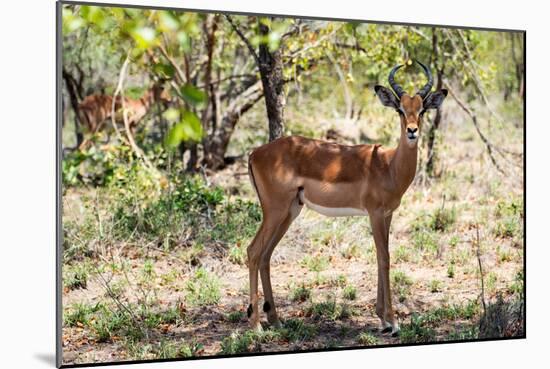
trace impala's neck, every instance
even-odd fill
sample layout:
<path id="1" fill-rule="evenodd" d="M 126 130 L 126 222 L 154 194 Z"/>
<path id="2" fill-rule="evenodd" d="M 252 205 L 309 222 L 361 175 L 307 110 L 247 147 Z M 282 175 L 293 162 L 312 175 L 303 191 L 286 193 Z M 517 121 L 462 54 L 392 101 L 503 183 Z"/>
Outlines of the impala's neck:
<path id="1" fill-rule="evenodd" d="M 405 131 L 402 130 L 400 139 L 393 158 L 390 163 L 390 170 L 398 191 L 402 194 L 406 191 L 414 179 L 416 171 L 417 163 L 418 142 L 411 146 L 407 139 Z"/>

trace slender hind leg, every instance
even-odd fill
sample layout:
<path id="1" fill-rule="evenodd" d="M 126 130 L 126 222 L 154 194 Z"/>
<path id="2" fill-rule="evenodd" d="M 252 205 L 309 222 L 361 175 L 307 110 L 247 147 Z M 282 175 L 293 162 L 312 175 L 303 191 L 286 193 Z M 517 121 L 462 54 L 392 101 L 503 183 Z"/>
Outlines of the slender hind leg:
<path id="1" fill-rule="evenodd" d="M 247 309 L 247 314 L 249 319 L 250 327 L 254 330 L 261 331 L 261 327 L 259 319 L 258 304 L 258 275 L 259 261 L 261 254 L 261 242 L 266 225 L 265 221 L 263 221 L 256 235 L 247 250 L 248 257 L 249 271 L 250 304 Z"/>
<path id="2" fill-rule="evenodd" d="M 283 210 L 275 209 L 270 209 L 270 211 L 264 211 L 264 218 L 259 230 L 247 250 L 249 266 L 250 290 L 250 304 L 247 311 L 251 328 L 257 330 L 261 330 L 261 326 L 259 318 L 258 303 L 258 272 L 260 268 L 262 257 L 269 248 L 272 242 L 276 238 L 278 229 L 288 215 L 289 207 Z M 288 202 L 290 205 L 291 201 L 289 198 Z"/>
<path id="3" fill-rule="evenodd" d="M 288 214 L 278 226 L 269 244 L 262 254 L 260 262 L 260 273 L 265 302 L 264 303 L 263 309 L 267 314 L 268 322 L 276 327 L 280 327 L 281 324 L 276 311 L 276 307 L 274 301 L 270 277 L 270 260 L 274 249 L 286 232 L 293 221 L 300 213 L 302 206 L 296 197 L 293 201 Z"/>

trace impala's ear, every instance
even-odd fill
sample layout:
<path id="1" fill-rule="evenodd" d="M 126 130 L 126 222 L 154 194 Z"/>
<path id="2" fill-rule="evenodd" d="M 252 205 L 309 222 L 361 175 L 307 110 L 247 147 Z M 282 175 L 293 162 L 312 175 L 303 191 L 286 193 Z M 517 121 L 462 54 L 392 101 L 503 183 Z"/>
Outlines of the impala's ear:
<path id="1" fill-rule="evenodd" d="M 384 106 L 391 107 L 395 109 L 399 108 L 400 103 L 396 95 L 389 89 L 385 87 L 380 85 L 376 85 L 374 88 L 375 92 Z"/>
<path id="2" fill-rule="evenodd" d="M 441 90 L 430 94 L 424 99 L 423 103 L 423 107 L 425 110 L 430 109 L 438 109 L 446 97 L 448 93 L 449 92 L 445 89 L 441 89 Z"/>

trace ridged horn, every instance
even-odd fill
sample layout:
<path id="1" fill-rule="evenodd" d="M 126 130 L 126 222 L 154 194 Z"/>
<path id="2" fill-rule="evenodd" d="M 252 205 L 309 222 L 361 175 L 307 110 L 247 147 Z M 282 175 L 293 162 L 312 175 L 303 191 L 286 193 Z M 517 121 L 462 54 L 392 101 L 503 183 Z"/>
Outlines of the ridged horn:
<path id="1" fill-rule="evenodd" d="M 431 90 L 433 85 L 433 77 L 431 72 L 428 67 L 421 62 L 417 60 L 415 60 L 422 68 L 428 79 L 428 82 L 416 93 L 419 95 L 424 99 L 425 99 Z"/>
<path id="2" fill-rule="evenodd" d="M 405 65 L 396 65 L 390 72 L 388 77 L 388 81 L 391 87 L 397 95 L 399 99 L 405 92 L 401 86 L 395 82 L 394 76 L 398 69 L 399 69 Z"/>

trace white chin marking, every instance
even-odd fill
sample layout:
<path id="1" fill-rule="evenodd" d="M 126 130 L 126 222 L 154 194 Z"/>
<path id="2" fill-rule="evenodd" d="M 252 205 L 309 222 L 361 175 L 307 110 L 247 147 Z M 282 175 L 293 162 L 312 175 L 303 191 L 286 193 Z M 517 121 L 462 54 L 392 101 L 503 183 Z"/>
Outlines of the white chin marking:
<path id="1" fill-rule="evenodd" d="M 368 214 L 366 210 L 348 207 L 325 207 L 314 203 L 310 201 L 303 195 L 303 190 L 299 194 L 301 202 L 305 204 L 308 208 L 314 211 L 323 215 L 331 217 L 354 216 L 367 216 Z"/>

